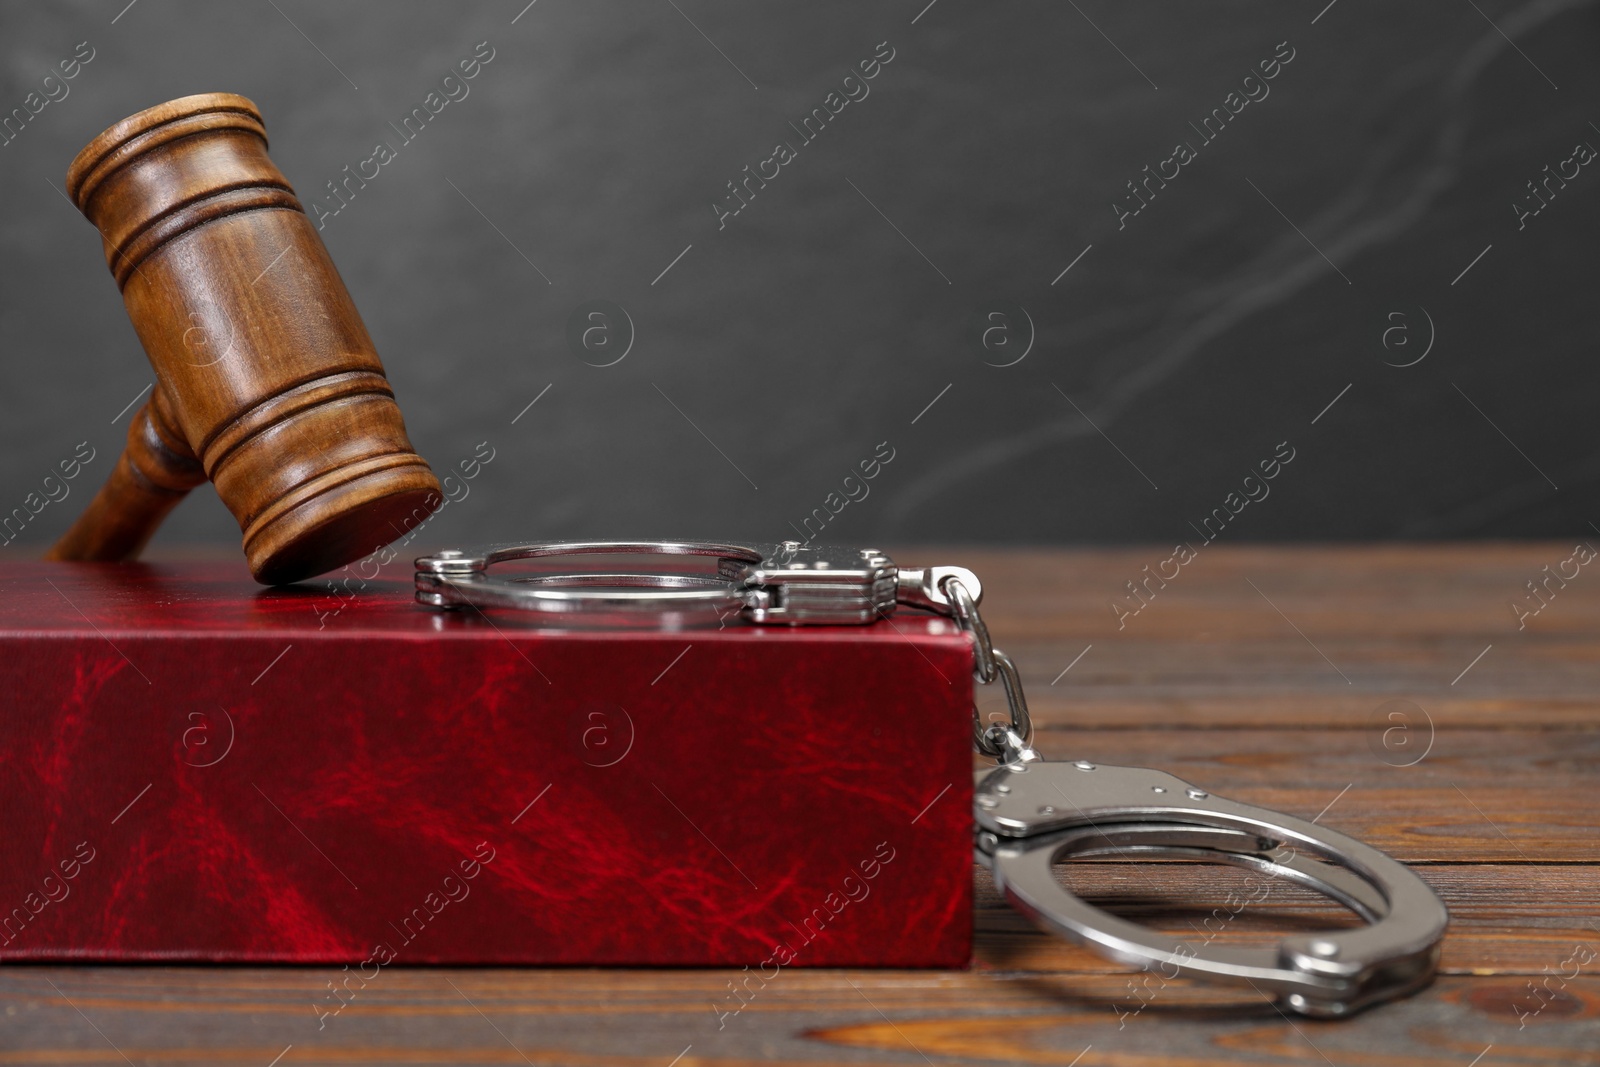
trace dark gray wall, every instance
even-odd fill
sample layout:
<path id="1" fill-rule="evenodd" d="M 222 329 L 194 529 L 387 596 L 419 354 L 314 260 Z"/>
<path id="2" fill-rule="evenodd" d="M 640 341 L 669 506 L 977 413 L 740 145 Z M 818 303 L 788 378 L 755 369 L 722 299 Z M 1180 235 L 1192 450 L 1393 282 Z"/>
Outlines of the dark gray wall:
<path id="1" fill-rule="evenodd" d="M 111 467 L 127 421 L 113 419 L 152 380 L 90 228 L 59 191 L 67 161 L 107 124 L 170 97 L 222 89 L 249 95 L 265 114 L 275 159 L 309 204 L 347 164 L 354 166 L 482 40 L 495 58 L 323 232 L 384 358 L 418 449 L 442 471 L 489 441 L 496 458 L 422 537 L 424 543 L 585 535 L 786 537 L 886 441 L 894 458 L 824 530 L 828 541 L 1173 542 L 1236 492 L 1269 493 L 1228 524 L 1224 539 L 1574 535 L 1599 522 L 1594 287 L 1600 167 L 1568 163 L 1579 141 L 1600 148 L 1600 17 L 1592 3 L 1334 3 L 925 3 L 500 2 L 481 5 L 107 2 L 0 5 L 0 111 L 16 106 L 85 39 L 95 57 L 0 155 L 0 510 L 10 510 L 85 439 L 99 452 L 64 501 L 40 512 L 13 552 L 58 535 Z M 635 338 L 619 364 L 568 344 L 573 309 L 600 298 L 625 307 Z M 810 145 L 790 129 L 886 40 L 895 57 Z M 237 528 L 208 488 L 172 517 L 161 540 L 237 542 Z M 781 139 L 798 155 L 723 229 L 712 206 Z M 1264 60 L 1294 55 L 1210 144 L 1196 127 Z M 1118 221 L 1128 181 L 1163 163 L 1182 140 L 1197 154 L 1139 213 Z M 1579 171 L 1537 215 L 1519 219 L 1515 205 L 1546 166 Z M 1295 458 L 1267 484 L 1243 480 L 1286 441 Z"/>

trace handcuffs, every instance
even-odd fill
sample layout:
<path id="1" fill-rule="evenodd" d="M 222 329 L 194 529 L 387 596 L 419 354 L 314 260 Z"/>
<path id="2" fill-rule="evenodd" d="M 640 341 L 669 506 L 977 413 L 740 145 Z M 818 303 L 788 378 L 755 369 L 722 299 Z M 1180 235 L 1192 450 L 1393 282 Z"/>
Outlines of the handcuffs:
<path id="1" fill-rule="evenodd" d="M 1164 772 L 1150 769 L 1042 760 L 1032 748 L 1032 728 L 1019 675 L 1009 655 L 994 647 L 978 610 L 983 588 L 973 572 L 960 567 L 902 568 L 878 550 L 812 546 L 792 541 L 771 545 L 694 542 L 537 542 L 440 553 L 416 559 L 416 599 L 435 608 L 502 607 L 567 616 L 645 612 L 691 616 L 706 611 L 756 624 L 869 624 L 905 605 L 953 618 L 973 642 L 976 681 L 1003 685 L 1010 721 L 986 724 L 974 707 L 974 745 L 998 765 L 975 773 L 975 853 L 1009 903 L 1042 927 L 1143 970 L 1253 987 L 1282 1007 L 1310 1017 L 1333 1018 L 1415 992 L 1432 981 L 1449 913 L 1436 893 L 1404 864 L 1353 838 L 1284 814 L 1224 799 Z M 1285 937 L 1273 948 L 1211 946 L 1209 939 L 1170 936 L 1112 915 L 1072 894 L 1056 880 L 1052 866 L 1061 859 L 1112 855 L 1209 861 L 1244 867 L 1319 891 L 1365 920 L 1366 926 Z M 676 572 L 489 574 L 499 563 L 593 554 L 714 557 L 715 575 Z"/>

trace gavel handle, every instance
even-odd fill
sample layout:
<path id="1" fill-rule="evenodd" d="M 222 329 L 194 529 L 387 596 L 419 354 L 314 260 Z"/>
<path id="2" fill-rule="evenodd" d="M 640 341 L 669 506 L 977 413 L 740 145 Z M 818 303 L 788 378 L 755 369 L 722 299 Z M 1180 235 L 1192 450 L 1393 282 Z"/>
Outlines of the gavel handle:
<path id="1" fill-rule="evenodd" d="M 130 422 L 127 443 L 110 476 L 71 527 L 46 554 L 46 560 L 117 561 L 136 557 L 168 514 L 196 486 L 207 480 L 203 467 L 173 423 L 170 404 L 159 384 Z"/>

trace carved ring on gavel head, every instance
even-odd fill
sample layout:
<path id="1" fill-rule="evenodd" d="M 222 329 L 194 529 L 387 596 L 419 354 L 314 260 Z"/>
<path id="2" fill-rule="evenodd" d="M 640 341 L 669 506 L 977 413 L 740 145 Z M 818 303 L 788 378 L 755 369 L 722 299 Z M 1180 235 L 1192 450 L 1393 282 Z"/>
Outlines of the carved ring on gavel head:
<path id="1" fill-rule="evenodd" d="M 165 516 L 191 488 L 209 479 L 240 525 L 248 564 L 257 581 L 287 583 L 342 566 L 387 545 L 428 516 L 442 500 L 438 480 L 412 447 L 375 348 L 318 234 L 287 181 L 268 157 L 265 130 L 255 104 L 239 95 L 216 93 L 181 98 L 140 112 L 111 127 L 85 147 L 68 169 L 67 193 L 102 234 L 106 258 L 157 379 L 153 393 L 131 422 L 127 446 L 109 479 L 48 557 L 65 560 L 115 560 L 135 557 Z"/>

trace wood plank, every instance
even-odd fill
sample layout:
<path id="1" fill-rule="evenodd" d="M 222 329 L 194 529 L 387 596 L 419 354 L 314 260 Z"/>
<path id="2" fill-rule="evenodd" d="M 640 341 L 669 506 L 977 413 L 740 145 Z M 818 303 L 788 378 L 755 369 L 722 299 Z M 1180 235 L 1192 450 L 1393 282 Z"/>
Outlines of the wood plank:
<path id="1" fill-rule="evenodd" d="M 1591 787 L 1600 771 L 1600 731 L 1451 729 L 1435 731 L 1433 746 L 1415 766 L 1391 766 L 1412 759 L 1408 748 L 1386 748 L 1380 727 L 1365 720 L 1350 730 L 1305 729 L 1121 730 L 1046 727 L 1037 732 L 1036 745 L 1047 757 L 1160 768 L 1225 797 L 1311 819 L 1321 816 L 1327 825 L 1364 840 L 1408 862 L 1600 863 L 1600 834 L 1595 833 Z"/>
<path id="2" fill-rule="evenodd" d="M 1435 728 L 1430 738 L 1427 720 L 1421 719 L 1386 738 L 1395 721 L 1382 717 L 1358 720 L 1345 729 L 1307 728 L 1184 729 L 1168 727 L 1113 729 L 1081 727 L 1071 724 L 1039 724 L 1035 745 L 1050 758 L 1157 767 L 1225 794 L 1229 789 L 1291 783 L 1303 788 L 1332 790 L 1323 803 L 1352 782 L 1352 795 L 1367 788 L 1430 790 L 1455 783 L 1470 795 L 1484 788 L 1542 787 L 1581 794 L 1600 774 L 1600 730 Z"/>
<path id="3" fill-rule="evenodd" d="M 1520 628 L 1511 602 L 1529 597 L 1525 584 L 1572 554 L 1569 543 L 1526 544 L 1381 546 L 1350 548 L 1211 546 L 1120 627 L 1109 603 L 1128 595 L 1124 585 L 1171 555 L 1170 548 L 1017 551 L 931 548 L 900 549 L 896 558 L 959 560 L 987 582 L 983 610 L 995 640 L 1018 660 L 1035 712 L 1044 720 L 1113 726 L 1157 722 L 1202 725 L 1339 725 L 1364 716 L 1389 699 L 1408 698 L 1424 705 L 1439 726 L 1541 724 L 1593 728 L 1600 719 L 1600 658 L 1592 653 L 1600 622 L 1600 579 L 1583 570 Z M 1091 643 L 1094 648 L 1053 686 L 1051 682 Z M 1456 678 L 1491 644 L 1493 648 L 1453 685 Z"/>
<path id="4" fill-rule="evenodd" d="M 1600 897 L 1600 866 L 1529 867 L 1471 864 L 1425 866 L 1418 873 L 1441 894 L 1451 912 L 1451 925 L 1444 944 L 1441 971 L 1461 975 L 1541 975 L 1569 956 L 1575 945 L 1588 944 L 1600 954 L 1600 927 L 1594 904 Z M 1072 867 L 1070 885 L 1086 899 L 1123 917 L 1183 936 L 1208 936 L 1213 930 L 1216 944 L 1262 943 L 1273 934 L 1354 924 L 1354 917 L 1314 893 L 1277 883 L 1268 896 L 1240 910 L 1237 901 L 1252 892 L 1240 870 L 1192 864 L 1081 863 Z M 1087 950 L 1039 930 L 1000 898 L 986 869 L 976 869 L 976 966 L 995 970 L 1067 973 L 1118 973 L 1127 970 Z M 1240 893 L 1230 905 L 1229 890 Z"/>
<path id="5" fill-rule="evenodd" d="M 766 985 L 753 984 L 740 1012 L 719 1017 L 712 1005 L 730 1004 L 728 971 L 387 971 L 319 1031 L 310 1005 L 329 972 L 297 969 L 226 971 L 198 968 L 12 968 L 0 980 L 8 1009 L 1 1063 L 267 1063 L 292 1045 L 282 1064 L 557 1064 L 665 1066 L 683 1052 L 679 1065 L 989 1062 L 1130 1065 L 1311 1064 L 1463 1067 L 1492 1043 L 1495 1063 L 1600 1063 L 1600 979 L 1579 974 L 1537 1000 L 1524 978 L 1444 978 L 1402 1005 L 1380 1008 L 1334 1024 L 1284 1017 L 1254 993 L 1172 982 L 1130 993 L 1126 975 L 961 972 L 781 971 Z M 1519 1031 L 1519 1016 L 1544 1005 Z"/>
<path id="6" fill-rule="evenodd" d="M 1566 862 L 1590 863 L 1596 861 L 1596 834 L 1592 804 L 1583 795 L 1534 787 L 1479 787 L 1466 795 L 1445 783 L 1433 788 L 1376 787 L 1346 794 L 1323 822 L 1341 832 L 1367 842 L 1408 863 L 1471 862 L 1499 861 L 1513 863 Z M 1309 819 L 1334 800 L 1336 791 L 1288 786 L 1258 786 L 1218 788 L 1208 781 L 1203 783 L 1231 799 Z"/>
<path id="7" fill-rule="evenodd" d="M 1430 543 L 1335 547 L 1254 545 L 1211 546 L 1155 594 L 1144 611 L 1126 620 L 1125 634 L 1272 636 L 1282 623 L 1261 592 L 1293 618 L 1302 614 L 1326 635 L 1416 638 L 1420 634 L 1471 636 L 1519 631 L 1511 602 L 1527 596 L 1527 583 L 1572 554 L 1570 542 L 1520 542 L 1512 543 Z M 1031 550 L 921 547 L 895 549 L 896 558 L 915 563 L 956 561 L 978 574 L 990 592 L 1004 589 L 1004 596 L 985 596 L 983 609 L 993 628 L 1016 628 L 1035 637 L 1089 636 L 1117 631 L 1117 617 L 1108 602 L 1127 593 L 1125 585 L 1172 554 L 1170 548 L 1154 547 Z M 1563 587 L 1548 590 L 1550 606 L 1528 621 L 1527 635 L 1590 638 L 1600 625 L 1600 583 L 1585 569 Z"/>

